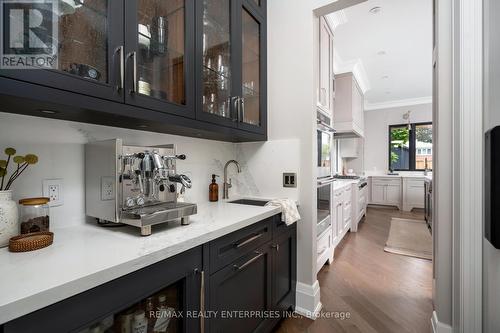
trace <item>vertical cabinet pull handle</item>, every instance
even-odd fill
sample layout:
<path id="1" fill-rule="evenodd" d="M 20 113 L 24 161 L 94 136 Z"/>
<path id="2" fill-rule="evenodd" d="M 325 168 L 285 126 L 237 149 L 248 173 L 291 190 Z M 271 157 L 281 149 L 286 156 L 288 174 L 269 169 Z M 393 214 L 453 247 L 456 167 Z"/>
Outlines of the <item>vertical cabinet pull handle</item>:
<path id="1" fill-rule="evenodd" d="M 116 90 L 119 91 L 124 88 L 124 61 L 123 52 L 124 48 L 122 44 L 121 46 L 117 47 L 115 54 L 118 54 L 119 60 L 119 78 Z"/>
<path id="2" fill-rule="evenodd" d="M 272 248 L 277 249 L 275 250 L 279 252 L 279 244 L 274 244 L 276 245 L 272 245 Z"/>
<path id="3" fill-rule="evenodd" d="M 202 315 L 200 317 L 200 333 L 204 333 L 205 329 L 205 320 L 204 316 L 205 310 L 205 280 L 204 276 L 205 274 L 203 270 L 200 273 L 200 311 Z"/>
<path id="4" fill-rule="evenodd" d="M 130 53 L 129 54 L 128 56 L 130 60 L 131 58 L 133 62 L 133 79 L 132 88 L 130 91 L 130 93 L 137 93 L 137 55 L 135 51 Z"/>
<path id="5" fill-rule="evenodd" d="M 240 111 L 241 115 L 240 118 L 240 122 L 244 122 L 245 118 L 245 99 L 244 97 L 240 97 Z"/>
<path id="6" fill-rule="evenodd" d="M 239 114 L 238 97 L 236 96 L 232 96 L 231 99 L 231 106 L 233 110 L 233 120 L 234 122 L 239 121 Z M 234 119 L 234 112 L 236 112 L 236 116 Z"/>

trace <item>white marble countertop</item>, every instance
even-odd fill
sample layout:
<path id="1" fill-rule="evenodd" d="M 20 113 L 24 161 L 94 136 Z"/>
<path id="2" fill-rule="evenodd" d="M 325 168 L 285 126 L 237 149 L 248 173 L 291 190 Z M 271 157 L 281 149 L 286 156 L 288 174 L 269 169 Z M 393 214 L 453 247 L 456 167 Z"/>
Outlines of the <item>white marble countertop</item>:
<path id="1" fill-rule="evenodd" d="M 336 179 L 333 183 L 333 190 L 336 191 L 344 188 L 353 184 L 355 184 L 359 182 L 359 179 L 349 180 L 351 179 Z"/>
<path id="2" fill-rule="evenodd" d="M 91 224 L 85 224 L 52 230 L 54 234 L 54 242 L 51 246 L 37 251 L 24 253 L 10 253 L 6 248 L 0 249 L 0 324 L 24 315 L 142 268 L 190 249 L 279 213 L 280 207 L 268 206 L 264 207 L 234 204 L 225 202 L 198 204 L 198 214 L 192 216 L 190 225 L 181 226 L 179 221 L 153 227 L 153 235 L 146 237 L 139 236 L 139 229 L 133 227 L 105 228 Z"/>
<path id="3" fill-rule="evenodd" d="M 382 174 L 375 174 L 367 176 L 367 177 L 386 178 L 425 178 L 429 177 L 432 178 L 432 174 L 428 174 L 427 176 L 422 173 L 400 173 L 396 175 Z"/>

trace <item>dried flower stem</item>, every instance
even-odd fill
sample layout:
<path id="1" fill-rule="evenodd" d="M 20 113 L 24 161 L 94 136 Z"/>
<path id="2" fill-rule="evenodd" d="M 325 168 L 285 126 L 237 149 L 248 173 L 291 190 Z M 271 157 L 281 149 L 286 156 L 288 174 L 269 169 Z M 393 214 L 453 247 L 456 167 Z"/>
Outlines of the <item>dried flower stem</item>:
<path id="1" fill-rule="evenodd" d="M 18 168 L 17 169 L 11 176 L 8 182 L 7 183 L 5 190 L 8 190 L 14 181 L 25 171 L 29 164 L 26 162 L 21 165 L 18 164 Z"/>
<path id="2" fill-rule="evenodd" d="M 0 186 L 0 190 L 3 190 L 3 186 L 5 177 L 7 173 L 5 173 L 2 177 L 1 183 Z M 8 170 L 8 167 L 10 159 L 10 157 L 12 156 L 8 155 L 7 162 L 5 168 L 5 170 Z M 8 188 L 4 189 L 7 190 L 7 189 Z"/>

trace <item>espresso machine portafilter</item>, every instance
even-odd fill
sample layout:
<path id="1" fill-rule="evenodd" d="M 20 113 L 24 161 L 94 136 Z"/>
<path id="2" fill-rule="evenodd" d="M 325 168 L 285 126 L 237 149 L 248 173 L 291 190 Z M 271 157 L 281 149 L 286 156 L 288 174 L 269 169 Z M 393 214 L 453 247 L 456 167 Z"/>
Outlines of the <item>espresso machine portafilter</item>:
<path id="1" fill-rule="evenodd" d="M 178 185 L 181 193 L 185 192 L 186 188 L 191 188 L 192 183 L 188 176 L 176 173 L 176 161 L 186 159 L 186 155 L 176 155 L 175 145 L 154 146 L 148 147 L 123 145 L 122 140 L 116 139 L 90 143 L 86 145 L 86 214 L 102 221 L 127 224 L 141 228 L 141 235 L 150 235 L 152 225 L 178 220 L 184 225 L 189 224 L 189 216 L 197 213 L 197 205 L 191 203 L 177 202 Z"/>

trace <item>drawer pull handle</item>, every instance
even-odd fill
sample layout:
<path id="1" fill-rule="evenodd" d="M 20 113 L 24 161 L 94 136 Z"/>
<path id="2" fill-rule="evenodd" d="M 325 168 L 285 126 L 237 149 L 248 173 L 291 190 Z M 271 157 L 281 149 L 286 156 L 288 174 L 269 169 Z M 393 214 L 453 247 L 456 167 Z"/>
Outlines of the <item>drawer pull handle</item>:
<path id="1" fill-rule="evenodd" d="M 260 233 L 255 235 L 254 236 L 247 239 L 241 242 L 238 242 L 233 245 L 237 248 L 240 248 L 256 240 L 261 237 L 264 234 Z"/>
<path id="2" fill-rule="evenodd" d="M 240 266 L 235 264 L 235 265 L 232 266 L 237 270 L 241 270 L 248 266 L 257 260 L 265 254 L 257 251 L 255 252 L 257 255 L 246 262 Z"/>

